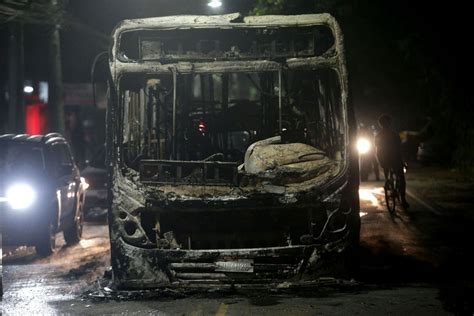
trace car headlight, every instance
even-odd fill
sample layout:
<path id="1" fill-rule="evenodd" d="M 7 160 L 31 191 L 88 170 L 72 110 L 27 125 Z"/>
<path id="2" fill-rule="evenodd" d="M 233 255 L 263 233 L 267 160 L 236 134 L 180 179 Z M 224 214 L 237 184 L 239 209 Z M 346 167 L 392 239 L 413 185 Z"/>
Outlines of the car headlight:
<path id="1" fill-rule="evenodd" d="M 12 209 L 23 209 L 27 208 L 33 204 L 36 199 L 36 193 L 34 189 L 30 185 L 24 184 L 16 184 L 9 187 L 6 192 L 6 198 Z"/>
<path id="2" fill-rule="evenodd" d="M 356 145 L 358 150 L 359 154 L 365 154 L 370 151 L 371 147 L 371 144 L 369 140 L 365 138 L 359 138 Z"/>

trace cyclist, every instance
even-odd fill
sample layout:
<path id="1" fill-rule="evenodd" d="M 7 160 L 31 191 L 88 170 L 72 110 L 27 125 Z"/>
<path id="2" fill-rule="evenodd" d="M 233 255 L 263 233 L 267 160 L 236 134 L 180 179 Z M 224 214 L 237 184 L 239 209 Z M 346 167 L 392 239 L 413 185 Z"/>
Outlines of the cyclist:
<path id="1" fill-rule="evenodd" d="M 392 117 L 386 114 L 384 114 L 379 117 L 378 122 L 381 130 L 376 137 L 375 141 L 377 156 L 380 166 L 383 168 L 385 179 L 387 179 L 390 168 L 392 168 L 398 180 L 400 193 L 401 203 L 404 208 L 410 207 L 406 200 L 406 184 L 403 169 L 404 165 L 402 157 L 401 142 L 400 137 L 392 128 Z"/>

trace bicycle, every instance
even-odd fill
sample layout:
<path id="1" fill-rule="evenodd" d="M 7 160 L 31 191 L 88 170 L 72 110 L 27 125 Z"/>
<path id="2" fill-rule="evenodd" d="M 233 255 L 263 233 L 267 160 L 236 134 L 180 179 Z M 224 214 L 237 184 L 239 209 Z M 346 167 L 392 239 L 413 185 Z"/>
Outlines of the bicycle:
<path id="1" fill-rule="evenodd" d="M 393 169 L 394 168 L 390 168 L 388 172 L 388 176 L 386 179 L 384 186 L 385 199 L 387 208 L 390 213 L 390 214 L 394 214 L 396 209 L 397 201 L 400 203 L 400 194 L 399 183 L 398 178 Z"/>

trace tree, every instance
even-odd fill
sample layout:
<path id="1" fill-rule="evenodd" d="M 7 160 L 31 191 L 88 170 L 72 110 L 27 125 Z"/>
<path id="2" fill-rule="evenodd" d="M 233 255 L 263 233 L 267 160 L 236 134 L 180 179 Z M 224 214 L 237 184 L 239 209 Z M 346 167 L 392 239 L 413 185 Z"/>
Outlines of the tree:
<path id="1" fill-rule="evenodd" d="M 22 124 L 18 123 L 23 121 L 23 66 L 22 54 L 17 52 L 23 52 L 22 40 L 22 25 L 39 25 L 46 26 L 49 34 L 49 50 L 48 54 L 49 66 L 49 106 L 50 127 L 52 131 L 64 133 L 64 121 L 61 53 L 60 30 L 69 27 L 75 28 L 94 37 L 99 39 L 103 44 L 102 48 L 105 49 L 109 46 L 109 37 L 95 30 L 79 21 L 66 13 L 63 0 L 43 0 L 39 1 L 21 0 L 5 0 L 0 6 L 0 24 L 10 24 L 13 33 L 11 37 L 18 40 L 11 41 L 10 50 L 10 73 L 12 77 L 9 81 L 11 86 L 10 91 L 9 124 L 11 132 L 23 132 Z"/>
<path id="2" fill-rule="evenodd" d="M 0 23 L 6 23 L 15 22 L 27 24 L 56 25 L 63 23 L 64 11 L 62 7 L 51 1 L 8 0 L 5 0 L 3 4 L 0 4 Z"/>
<path id="3" fill-rule="evenodd" d="M 424 4 L 401 0 L 396 2 L 360 0 L 347 1 L 341 0 L 319 0 L 315 1 L 293 0 L 257 0 L 251 13 L 259 15 L 264 14 L 295 14 L 329 12 L 337 18 L 344 32 L 349 71 L 354 102 L 360 109 L 367 106 L 369 114 L 381 108 L 381 103 L 387 104 L 384 110 L 407 121 L 403 128 L 420 128 L 415 125 L 414 112 L 419 116 L 432 116 L 435 128 L 435 136 L 444 141 L 446 150 L 452 154 L 452 161 L 459 167 L 474 172 L 474 119 L 472 87 L 470 85 L 473 70 L 472 59 L 462 45 L 465 41 L 462 31 L 469 28 L 470 17 L 461 8 L 442 4 L 431 4 L 429 13 Z M 411 127 L 408 118 L 413 121 Z"/>

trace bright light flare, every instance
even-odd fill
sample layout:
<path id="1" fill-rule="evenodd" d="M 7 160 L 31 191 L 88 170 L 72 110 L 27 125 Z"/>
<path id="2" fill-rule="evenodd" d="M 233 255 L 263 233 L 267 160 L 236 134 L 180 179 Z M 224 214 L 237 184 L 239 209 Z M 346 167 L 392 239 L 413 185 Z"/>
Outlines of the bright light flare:
<path id="1" fill-rule="evenodd" d="M 207 5 L 212 8 L 218 8 L 222 6 L 222 2 L 219 0 L 211 0 Z"/>
<path id="2" fill-rule="evenodd" d="M 34 90 L 35 89 L 31 86 L 28 85 L 23 87 L 25 88 L 23 89 L 24 93 L 31 94 Z"/>
<path id="3" fill-rule="evenodd" d="M 84 190 L 87 190 L 89 187 L 90 186 L 86 181 L 84 177 L 81 177 L 80 180 Z"/>
<path id="4" fill-rule="evenodd" d="M 15 184 L 7 189 L 6 193 L 6 197 L 12 209 L 18 210 L 27 208 L 35 202 L 36 198 L 36 193 L 32 187 L 26 184 Z"/>
<path id="5" fill-rule="evenodd" d="M 365 154 L 370 151 L 371 147 L 371 144 L 369 140 L 365 138 L 359 138 L 357 141 L 357 142 L 356 146 L 359 153 L 360 154 Z"/>

